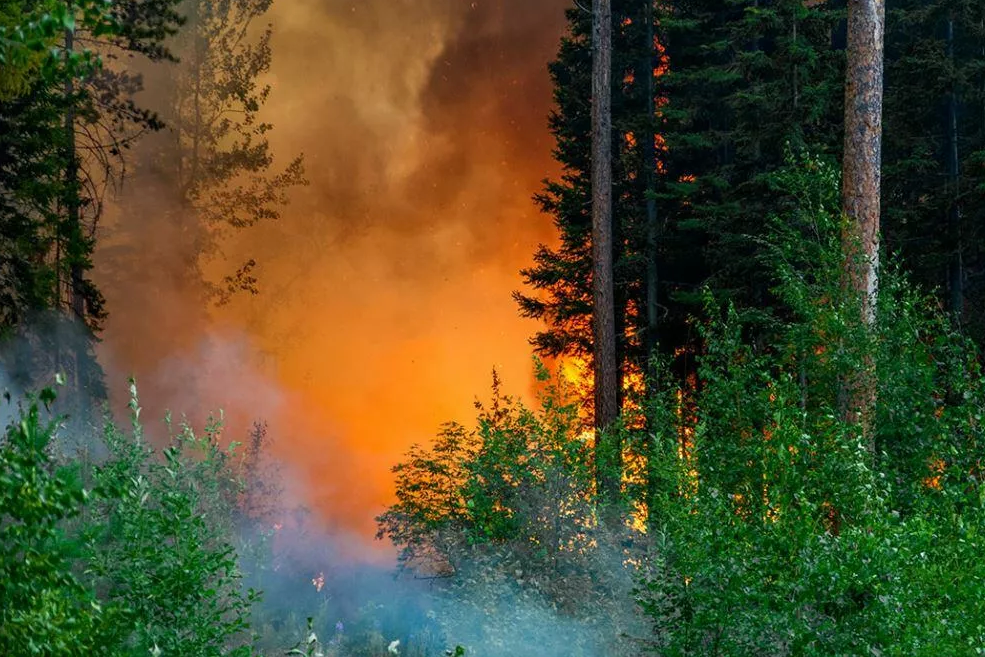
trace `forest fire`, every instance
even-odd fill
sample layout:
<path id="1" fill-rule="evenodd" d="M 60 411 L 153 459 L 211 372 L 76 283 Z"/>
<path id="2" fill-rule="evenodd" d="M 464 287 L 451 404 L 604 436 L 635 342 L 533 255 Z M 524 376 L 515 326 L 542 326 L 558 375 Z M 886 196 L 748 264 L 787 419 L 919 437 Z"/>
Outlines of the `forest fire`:
<path id="1" fill-rule="evenodd" d="M 273 125 L 271 147 L 286 157 L 303 152 L 310 186 L 294 194 L 280 221 L 230 235 L 209 271 L 215 279 L 246 258 L 256 258 L 259 296 L 236 298 L 207 318 L 192 310 L 196 300 L 167 269 L 114 274 L 98 271 L 110 303 L 120 309 L 108 321 L 103 349 L 107 361 L 134 370 L 152 418 L 167 407 L 201 416 L 206 407 L 223 406 L 242 426 L 229 426 L 234 436 L 259 416 L 270 422 L 273 448 L 307 484 L 298 494 L 334 524 L 370 536 L 373 516 L 391 497 L 390 466 L 413 442 L 427 442 L 444 420 L 470 421 L 472 400 L 488 392 L 490 370 L 496 367 L 511 391 L 531 392 L 532 366 L 527 340 L 536 326 L 519 318 L 509 292 L 522 286 L 519 274 L 538 242 L 553 240 L 550 224 L 529 201 L 551 169 L 550 138 L 544 124 L 552 100 L 544 65 L 554 53 L 563 28 L 563 2 L 434 3 L 424 6 L 371 2 L 352 7 L 300 0 L 273 3 L 273 91 L 264 112 Z M 108 244 L 139 216 L 143 231 L 154 230 L 150 212 L 107 221 Z M 327 76 L 311 85 L 312 65 Z M 476 61 L 484 64 L 481 79 L 471 75 Z M 175 386 L 177 380 L 193 382 L 193 389 Z M 164 232 L 159 244 L 172 242 Z"/>
<path id="2" fill-rule="evenodd" d="M 978 2 L 899 2 L 887 16 L 883 0 L 825 2 L 486 0 L 282 0 L 20 0 L 0 10 L 0 518 L 0 654 L 205 655 L 634 656 L 644 649 L 665 654 L 962 654 L 985 643 L 983 446 L 985 289 L 984 206 L 985 131 L 982 127 L 984 23 Z"/>

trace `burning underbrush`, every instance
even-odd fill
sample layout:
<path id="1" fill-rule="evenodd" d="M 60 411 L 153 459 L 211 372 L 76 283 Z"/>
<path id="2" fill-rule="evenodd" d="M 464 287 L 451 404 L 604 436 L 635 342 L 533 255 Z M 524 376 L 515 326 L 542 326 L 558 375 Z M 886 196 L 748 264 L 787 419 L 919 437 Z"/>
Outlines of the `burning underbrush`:
<path id="1" fill-rule="evenodd" d="M 705 348 L 689 386 L 668 375 L 650 382 L 643 426 L 630 418 L 621 425 L 623 485 L 615 504 L 598 500 L 593 434 L 585 428 L 584 405 L 571 384 L 539 367 L 539 403 L 532 408 L 505 393 L 497 376 L 472 425 L 445 424 L 429 444 L 414 446 L 393 469 L 396 499 L 377 518 L 379 533 L 399 549 L 397 565 L 368 562 L 365 539 L 332 528 L 293 493 L 296 474 L 275 459 L 272 436 L 258 423 L 242 444 L 230 443 L 217 420 L 198 431 L 174 422 L 165 441 L 147 439 L 134 389 L 127 431 L 108 421 L 99 435 L 49 419 L 53 393 L 47 392 L 13 413 L 0 451 L 0 654 L 225 655 L 293 654 L 336 657 L 527 656 L 626 657 L 651 651 L 681 657 L 882 654 L 964 654 L 985 640 L 981 630 L 985 501 L 981 480 L 985 383 L 977 353 L 919 293 L 891 274 L 885 277 L 879 334 L 862 339 L 837 298 L 839 280 L 835 268 L 814 271 L 815 283 L 791 276 L 785 293 L 797 315 L 767 349 L 749 339 L 740 313 L 711 305 L 701 329 Z M 838 416 L 838 380 L 868 357 L 878 363 L 877 455 L 860 440 L 857 426 Z M 845 353 L 816 347 L 841 342 Z"/>
<path id="2" fill-rule="evenodd" d="M 131 387 L 130 428 L 123 431 L 108 419 L 99 434 L 68 423 L 52 411 L 53 391 L 26 400 L 2 443 L 4 470 L 10 480 L 0 485 L 4 503 L 4 589 L 21 592 L 0 636 L 4 654 L 21 654 L 15 643 L 45 645 L 35 625 L 58 608 L 46 635 L 104 654 L 281 654 L 290 648 L 303 654 L 344 656 L 465 654 L 474 655 L 609 655 L 630 653 L 614 648 L 643 626 L 631 594 L 638 574 L 628 558 L 640 537 L 628 529 L 611 535 L 597 525 L 590 502 L 581 489 L 587 475 L 586 449 L 574 405 L 549 394 L 537 414 L 502 394 L 497 379 L 491 405 L 480 406 L 476 430 L 447 426 L 437 441 L 463 439 L 454 454 L 464 479 L 447 482 L 446 493 L 461 502 L 460 509 L 420 534 L 397 568 L 356 559 L 364 539 L 332 530 L 287 493 L 291 473 L 272 457 L 267 426 L 258 422 L 242 445 L 225 439 L 220 415 L 200 431 L 168 420 L 169 437 L 163 441 L 146 437 L 135 387 Z M 398 505 L 380 517 L 381 535 L 398 529 Z M 40 554 L 36 567 L 14 565 L 17 558 Z M 33 481 L 32 487 L 6 485 L 14 481 Z M 428 492 L 441 494 L 434 481 Z"/>

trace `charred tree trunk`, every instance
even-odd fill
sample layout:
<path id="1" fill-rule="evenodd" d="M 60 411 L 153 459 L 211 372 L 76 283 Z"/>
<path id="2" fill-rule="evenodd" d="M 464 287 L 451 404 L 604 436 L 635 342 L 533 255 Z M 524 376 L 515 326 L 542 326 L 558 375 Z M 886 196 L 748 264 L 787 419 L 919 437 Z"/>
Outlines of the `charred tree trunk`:
<path id="1" fill-rule="evenodd" d="M 845 128 L 842 201 L 846 221 L 843 236 L 844 278 L 848 291 L 859 299 L 860 320 L 869 327 L 874 326 L 878 285 L 883 79 L 883 55 L 885 12 L 884 0 L 848 0 L 848 19 L 845 107 Z M 844 383 L 843 417 L 849 422 L 860 423 L 870 449 L 874 452 L 871 423 L 875 401 L 874 365 L 867 356 L 859 371 L 848 376 Z"/>
<path id="2" fill-rule="evenodd" d="M 596 463 L 598 490 L 603 500 L 614 502 L 619 494 L 621 450 L 617 434 L 612 430 L 618 416 L 618 369 L 616 353 L 613 266 L 612 178 L 611 67 L 612 33 L 611 0 L 596 0 L 593 13 L 592 142 L 592 215 L 594 382 L 596 445 Z"/>

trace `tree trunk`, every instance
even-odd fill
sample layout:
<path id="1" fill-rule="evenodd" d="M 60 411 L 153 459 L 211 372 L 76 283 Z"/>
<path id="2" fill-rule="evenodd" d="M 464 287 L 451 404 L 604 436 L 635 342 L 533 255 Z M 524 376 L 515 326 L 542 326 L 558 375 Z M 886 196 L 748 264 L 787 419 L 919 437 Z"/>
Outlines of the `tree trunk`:
<path id="1" fill-rule="evenodd" d="M 617 434 L 611 431 L 618 415 L 618 369 L 616 360 L 612 220 L 612 185 L 611 60 L 612 38 L 611 0 L 596 0 L 593 15 L 592 149 L 592 205 L 594 378 L 597 480 L 600 494 L 605 501 L 614 501 L 619 493 L 621 451 Z"/>
<path id="2" fill-rule="evenodd" d="M 883 76 L 883 53 L 885 14 L 884 0 L 849 0 L 848 11 L 845 111 L 845 129 L 842 200 L 846 223 L 843 235 L 844 269 L 846 288 L 858 298 L 861 321 L 870 327 L 874 325 L 878 284 Z M 843 415 L 846 420 L 860 423 L 872 452 L 871 423 L 875 401 L 874 365 L 867 356 L 860 369 L 845 381 Z"/>
<path id="3" fill-rule="evenodd" d="M 80 165 L 76 139 L 75 84 L 73 76 L 69 76 L 65 83 L 66 107 L 64 121 L 65 143 L 65 166 L 64 225 L 58 240 L 64 240 L 64 244 L 59 250 L 59 257 L 68 258 L 68 277 L 66 294 L 69 312 L 85 331 L 86 325 L 86 302 L 84 258 L 86 251 L 80 176 Z M 71 396 L 81 394 L 87 382 L 88 357 L 82 339 L 74 339 L 63 345 L 61 336 L 55 338 L 54 349 L 55 370 L 67 374 Z M 74 31 L 67 28 L 64 33 L 64 43 L 66 58 L 70 58 L 74 51 Z M 61 301 L 62 287 L 59 276 L 57 310 L 62 311 Z"/>
<path id="4" fill-rule="evenodd" d="M 201 34 L 205 28 L 200 25 L 200 13 L 199 0 L 194 0 L 193 5 L 192 23 L 191 28 L 194 40 L 194 83 L 193 96 L 194 118 L 193 133 L 192 137 L 191 170 L 186 196 L 194 190 L 198 183 L 199 173 L 200 143 L 202 128 L 202 111 L 201 107 L 202 85 L 202 62 L 204 55 L 203 38 Z"/>
<path id="5" fill-rule="evenodd" d="M 69 265 L 70 277 L 68 294 L 71 310 L 78 319 L 84 320 L 85 311 L 84 296 L 84 274 L 82 264 L 79 260 L 78 253 L 81 249 L 81 244 L 72 244 L 73 241 L 84 239 L 81 223 L 81 203 L 79 189 L 79 167 L 75 134 L 75 113 L 72 98 L 75 92 L 73 78 L 69 76 L 65 84 L 65 95 L 68 103 L 64 119 L 66 168 L 65 179 L 66 188 L 65 199 L 66 227 L 63 233 L 69 241 L 65 250 L 70 259 Z M 70 57 L 74 50 L 74 35 L 72 30 L 66 30 L 64 36 L 66 57 Z"/>
<path id="6" fill-rule="evenodd" d="M 646 0 L 644 11 L 646 47 L 646 55 L 640 63 L 640 70 L 636 77 L 638 81 L 646 80 L 643 90 L 647 115 L 646 130 L 640 137 L 643 141 L 643 177 L 646 197 L 645 202 L 646 258 L 645 285 L 646 301 L 645 310 L 646 324 L 644 334 L 644 359 L 643 372 L 647 375 L 646 384 L 648 389 L 657 386 L 659 373 L 655 366 L 659 343 L 659 226 L 655 194 L 657 169 L 655 140 L 656 136 L 655 68 L 654 27 L 653 0 Z M 648 511 L 648 524 L 655 522 L 656 497 L 659 493 L 658 458 L 656 439 L 659 428 L 655 426 L 652 414 L 648 414 L 644 448 L 648 462 L 646 481 L 646 504 Z"/>
<path id="7" fill-rule="evenodd" d="M 849 0 L 845 111 L 845 131 L 842 202 L 849 222 L 845 235 L 846 275 L 852 289 L 860 295 L 862 319 L 871 326 L 875 318 L 875 303 L 878 285 L 882 116 L 883 74 L 883 42 L 885 9 L 884 0 Z"/>
<path id="8" fill-rule="evenodd" d="M 653 374 L 650 364 L 656 355 L 659 339 L 659 278 L 658 245 L 659 229 L 656 200 L 654 196 L 656 184 L 656 169 L 655 126 L 654 41 L 653 8 L 651 0 L 647 0 L 645 10 L 647 49 L 648 56 L 643 64 L 642 74 L 646 75 L 647 82 L 645 86 L 648 131 L 642 136 L 644 155 L 644 177 L 646 193 L 646 311 L 647 325 L 645 335 L 645 356 L 647 360 L 647 372 Z"/>
<path id="9" fill-rule="evenodd" d="M 964 304 L 964 285 L 963 248 L 961 232 L 961 210 L 959 202 L 959 178 L 960 174 L 958 140 L 957 111 L 957 83 L 952 79 L 947 106 L 947 147 L 948 177 L 950 197 L 948 204 L 948 229 L 952 250 L 948 273 L 949 309 L 956 324 L 960 325 Z M 953 66 L 954 60 L 954 18 L 953 13 L 947 19 L 947 54 Z"/>

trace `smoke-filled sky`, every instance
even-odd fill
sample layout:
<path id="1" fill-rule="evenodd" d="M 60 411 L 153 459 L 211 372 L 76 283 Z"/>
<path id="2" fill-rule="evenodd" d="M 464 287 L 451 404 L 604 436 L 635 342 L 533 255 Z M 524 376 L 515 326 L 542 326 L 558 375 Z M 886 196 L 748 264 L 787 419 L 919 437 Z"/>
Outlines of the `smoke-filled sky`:
<path id="1" fill-rule="evenodd" d="M 194 301 L 166 276 L 134 270 L 124 284 L 106 286 L 110 316 L 102 352 L 113 376 L 138 375 L 149 412 L 195 410 L 197 396 L 209 406 L 224 408 L 237 428 L 261 416 L 269 421 L 277 452 L 292 467 L 299 494 L 333 526 L 371 537 L 374 517 L 393 495 L 389 469 L 413 442 L 428 441 L 443 420 L 471 421 L 475 396 L 486 397 L 493 366 L 502 372 L 508 391 L 525 395 L 531 385 L 531 353 L 526 341 L 538 325 L 519 318 L 509 292 L 521 286 L 518 270 L 529 263 L 537 243 L 553 239 L 550 220 L 537 212 L 530 198 L 554 167 L 546 121 L 552 98 L 546 69 L 563 31 L 563 0 L 277 0 L 268 18 L 274 24 L 272 91 L 264 116 L 275 125 L 270 141 L 282 164 L 303 151 L 311 186 L 296 192 L 281 221 L 240 232 L 225 243 L 226 269 L 250 257 L 258 259 L 261 297 L 238 299 L 205 322 L 192 321 Z M 120 217 L 110 222 L 97 270 L 121 269 L 113 259 L 113 226 L 148 218 Z M 166 253 L 167 232 L 153 238 Z"/>

